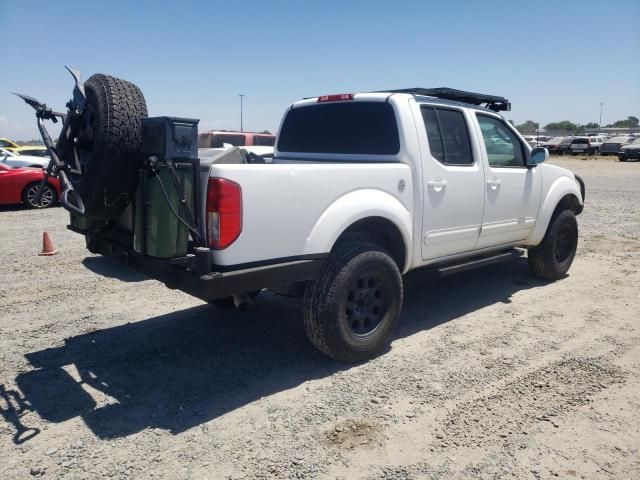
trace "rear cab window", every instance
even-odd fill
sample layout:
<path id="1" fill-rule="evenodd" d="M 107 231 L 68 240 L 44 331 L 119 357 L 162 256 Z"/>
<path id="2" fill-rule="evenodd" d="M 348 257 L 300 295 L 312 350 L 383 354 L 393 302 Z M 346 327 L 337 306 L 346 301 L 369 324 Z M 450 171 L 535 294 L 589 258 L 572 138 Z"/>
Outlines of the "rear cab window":
<path id="1" fill-rule="evenodd" d="M 319 154 L 388 155 L 397 155 L 401 149 L 397 122 L 393 106 L 386 102 L 360 101 L 321 103 L 291 108 L 287 113 L 278 136 L 277 147 L 279 152 Z"/>

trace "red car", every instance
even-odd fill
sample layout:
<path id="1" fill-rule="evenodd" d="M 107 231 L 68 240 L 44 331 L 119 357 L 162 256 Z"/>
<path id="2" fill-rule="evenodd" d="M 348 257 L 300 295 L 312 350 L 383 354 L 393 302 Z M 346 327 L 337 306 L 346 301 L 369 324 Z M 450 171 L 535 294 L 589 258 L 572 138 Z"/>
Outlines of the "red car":
<path id="1" fill-rule="evenodd" d="M 43 170 L 38 168 L 12 168 L 5 165 L 0 162 L 0 205 L 5 204 L 16 204 L 23 203 L 30 208 L 47 208 L 55 205 L 60 197 L 61 193 L 59 182 L 57 178 L 49 178 L 48 182 L 43 193 L 40 204 L 36 202 L 38 189 L 44 174 Z"/>

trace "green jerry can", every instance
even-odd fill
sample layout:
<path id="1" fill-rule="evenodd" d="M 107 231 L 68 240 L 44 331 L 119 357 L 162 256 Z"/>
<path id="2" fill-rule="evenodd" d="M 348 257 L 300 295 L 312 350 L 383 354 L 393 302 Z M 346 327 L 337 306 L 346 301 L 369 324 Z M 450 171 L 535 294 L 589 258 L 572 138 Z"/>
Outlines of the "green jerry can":
<path id="1" fill-rule="evenodd" d="M 134 207 L 134 248 L 136 252 L 159 259 L 166 259 L 186 256 L 188 251 L 189 229 L 185 224 L 186 220 L 184 210 L 180 208 L 180 194 L 172 178 L 169 166 L 160 161 L 155 165 L 156 175 L 144 175 L 138 186 Z M 187 202 L 187 206 L 193 213 L 194 203 L 194 181 L 195 173 L 193 164 L 175 162 L 174 169 L 180 186 Z"/>

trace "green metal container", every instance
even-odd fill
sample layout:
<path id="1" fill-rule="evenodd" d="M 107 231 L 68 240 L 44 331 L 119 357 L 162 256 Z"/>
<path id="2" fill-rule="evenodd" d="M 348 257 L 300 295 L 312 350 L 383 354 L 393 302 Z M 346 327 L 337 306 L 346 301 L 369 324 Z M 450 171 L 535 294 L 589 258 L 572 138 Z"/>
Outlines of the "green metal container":
<path id="1" fill-rule="evenodd" d="M 168 164 L 158 162 L 156 166 L 157 175 L 145 175 L 139 184 L 134 207 L 134 248 L 136 252 L 156 258 L 165 259 L 186 256 L 188 249 L 189 231 L 186 225 L 177 218 L 176 212 L 186 221 L 184 210 L 180 208 L 180 194 L 175 187 Z M 194 184 L 194 172 L 193 165 L 188 163 L 175 163 L 174 167 L 189 208 L 193 212 Z"/>
<path id="2" fill-rule="evenodd" d="M 93 228 L 95 222 L 90 218 L 86 216 L 82 216 L 78 215 L 70 214 L 70 223 L 73 228 L 84 231 L 87 231 Z"/>

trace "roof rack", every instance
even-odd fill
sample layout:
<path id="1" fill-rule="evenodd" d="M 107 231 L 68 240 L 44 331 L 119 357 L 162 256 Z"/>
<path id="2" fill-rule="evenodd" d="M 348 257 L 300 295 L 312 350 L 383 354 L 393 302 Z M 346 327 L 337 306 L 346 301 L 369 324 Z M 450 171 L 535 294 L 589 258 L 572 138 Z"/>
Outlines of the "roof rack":
<path id="1" fill-rule="evenodd" d="M 415 95 L 428 96 L 456 101 L 460 102 L 484 107 L 494 111 L 511 111 L 511 104 L 506 98 L 497 96 L 470 92 L 444 87 L 438 88 L 421 88 L 417 87 L 403 89 L 385 90 L 382 92 L 401 93 L 406 93 Z"/>

